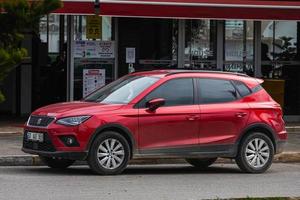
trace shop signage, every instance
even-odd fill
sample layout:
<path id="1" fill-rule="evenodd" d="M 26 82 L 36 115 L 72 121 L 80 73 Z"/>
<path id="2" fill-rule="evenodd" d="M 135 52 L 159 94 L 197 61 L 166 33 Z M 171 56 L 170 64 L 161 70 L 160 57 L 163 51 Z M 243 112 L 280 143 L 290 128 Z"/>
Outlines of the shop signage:
<path id="1" fill-rule="evenodd" d="M 83 97 L 85 97 L 93 92 L 97 89 L 105 85 L 105 69 L 83 69 Z"/>
<path id="2" fill-rule="evenodd" d="M 111 59 L 115 57 L 114 52 L 114 42 L 112 41 L 75 41 L 74 54 L 74 58 L 94 58 Z"/>
<path id="3" fill-rule="evenodd" d="M 101 17 L 94 15 L 88 15 L 86 19 L 86 35 L 87 39 L 101 39 L 102 37 L 102 17 Z"/>

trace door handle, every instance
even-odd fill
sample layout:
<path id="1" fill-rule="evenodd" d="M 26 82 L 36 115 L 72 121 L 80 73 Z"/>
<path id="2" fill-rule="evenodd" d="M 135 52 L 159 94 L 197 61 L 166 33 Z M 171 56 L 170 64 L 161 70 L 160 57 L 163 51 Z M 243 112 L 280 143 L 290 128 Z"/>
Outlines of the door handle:
<path id="1" fill-rule="evenodd" d="M 248 113 L 242 112 L 238 112 L 240 113 L 236 113 L 236 117 L 241 118 L 245 117 L 247 114 Z"/>
<path id="2" fill-rule="evenodd" d="M 188 121 L 194 121 L 199 119 L 199 116 L 197 115 L 191 115 L 186 117 Z"/>

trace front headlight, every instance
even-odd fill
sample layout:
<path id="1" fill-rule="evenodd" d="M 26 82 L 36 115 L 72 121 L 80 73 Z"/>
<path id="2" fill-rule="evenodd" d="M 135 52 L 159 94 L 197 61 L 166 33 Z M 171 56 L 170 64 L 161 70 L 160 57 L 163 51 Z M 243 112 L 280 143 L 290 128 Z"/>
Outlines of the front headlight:
<path id="1" fill-rule="evenodd" d="M 82 123 L 91 117 L 92 116 L 73 116 L 75 117 L 70 117 L 62 118 L 56 121 L 57 124 L 65 125 L 70 126 L 74 126 L 78 125 Z"/>

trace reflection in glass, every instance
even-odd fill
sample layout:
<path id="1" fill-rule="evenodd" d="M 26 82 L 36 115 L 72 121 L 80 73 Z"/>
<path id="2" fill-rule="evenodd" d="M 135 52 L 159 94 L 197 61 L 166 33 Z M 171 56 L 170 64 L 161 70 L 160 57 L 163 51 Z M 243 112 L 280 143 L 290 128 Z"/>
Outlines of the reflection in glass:
<path id="1" fill-rule="evenodd" d="M 254 45 L 253 47 L 254 41 L 254 32 L 253 21 L 230 20 L 225 22 L 225 66 L 224 64 L 225 71 L 239 72 L 248 74 L 249 75 L 254 75 Z"/>
<path id="2" fill-rule="evenodd" d="M 278 78 L 282 76 L 282 69 L 283 65 L 290 64 L 285 61 L 294 61 L 297 56 L 297 21 L 263 21 L 262 24 L 262 74 L 264 77 L 273 78 L 273 77 Z"/>
<path id="3" fill-rule="evenodd" d="M 216 21 L 208 20 L 186 20 L 185 37 L 185 48 L 184 52 L 185 64 L 185 68 L 202 69 L 215 69 L 216 67 Z"/>

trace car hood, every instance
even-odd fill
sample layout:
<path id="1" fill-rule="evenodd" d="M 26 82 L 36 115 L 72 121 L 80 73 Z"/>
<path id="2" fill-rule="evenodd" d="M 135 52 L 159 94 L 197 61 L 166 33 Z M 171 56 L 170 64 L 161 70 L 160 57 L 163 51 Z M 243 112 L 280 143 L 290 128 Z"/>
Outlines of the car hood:
<path id="1" fill-rule="evenodd" d="M 51 116 L 55 117 L 70 116 L 87 115 L 90 115 L 96 113 L 115 110 L 120 108 L 124 105 L 116 104 L 104 104 L 92 102 L 75 101 L 73 102 L 69 102 L 53 104 L 43 107 L 40 108 L 36 110 L 31 114 L 34 115 Z"/>

